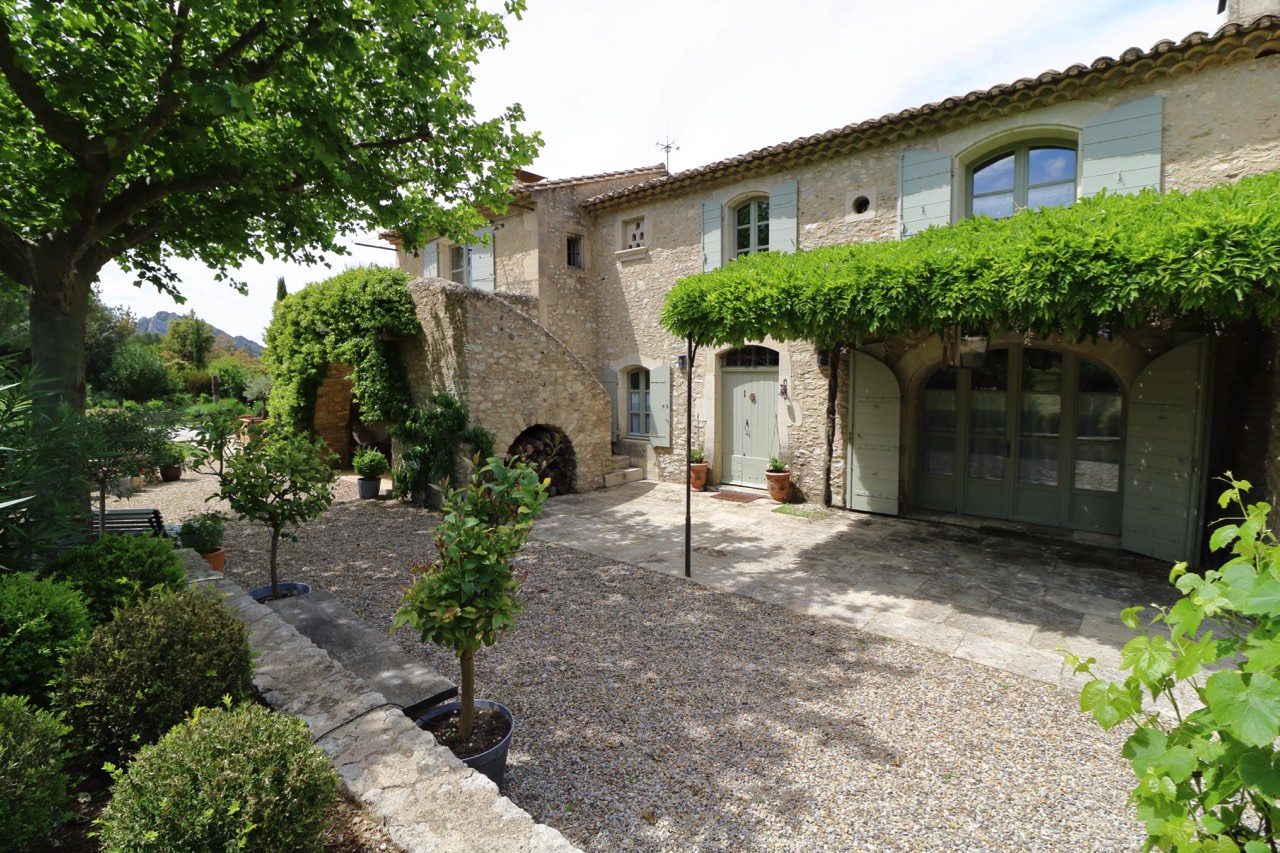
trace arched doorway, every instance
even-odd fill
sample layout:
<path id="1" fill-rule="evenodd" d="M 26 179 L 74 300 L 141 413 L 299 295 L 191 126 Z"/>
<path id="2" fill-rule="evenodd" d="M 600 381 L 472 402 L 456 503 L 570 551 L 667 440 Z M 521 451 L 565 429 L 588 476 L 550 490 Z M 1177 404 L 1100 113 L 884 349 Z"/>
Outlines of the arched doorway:
<path id="1" fill-rule="evenodd" d="M 770 457 L 780 453 L 780 439 L 778 423 L 779 352 L 766 347 L 752 345 L 724 352 L 719 359 L 721 394 L 721 482 L 762 488 L 766 485 L 765 470 Z"/>
<path id="2" fill-rule="evenodd" d="M 1123 388 L 1109 369 L 1076 353 L 1015 345 L 988 351 L 982 365 L 970 368 L 939 367 L 927 381 L 920 396 L 920 449 L 916 478 L 919 507 L 1109 534 L 1120 533 L 1122 466 L 1124 456 L 1125 412 Z"/>

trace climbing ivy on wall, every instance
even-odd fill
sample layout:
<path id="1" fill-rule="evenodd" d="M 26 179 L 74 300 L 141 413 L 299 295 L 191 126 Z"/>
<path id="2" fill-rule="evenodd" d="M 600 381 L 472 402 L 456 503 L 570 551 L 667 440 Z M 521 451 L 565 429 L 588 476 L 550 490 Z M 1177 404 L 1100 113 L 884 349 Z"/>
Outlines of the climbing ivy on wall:
<path id="1" fill-rule="evenodd" d="M 274 304 L 272 321 L 266 332 L 267 349 L 262 358 L 274 375 L 268 410 L 295 430 L 309 430 L 313 419 L 316 392 L 331 363 L 339 362 L 352 368 L 353 394 L 366 421 L 399 421 L 411 407 L 407 381 L 392 342 L 384 338 L 415 336 L 421 331 L 406 284 L 411 277 L 398 270 L 379 267 L 354 268 L 324 281 L 309 285 Z"/>
<path id="2" fill-rule="evenodd" d="M 841 342 L 924 329 L 939 332 L 952 325 L 979 325 L 1047 336 L 1058 332 L 1074 339 L 1176 316 L 1224 322 L 1254 316 L 1268 322 L 1280 314 L 1280 171 L 1196 192 L 1093 197 L 1068 207 L 1023 211 L 1006 220 L 975 218 L 928 230 L 905 241 L 843 245 L 790 254 L 763 253 L 744 257 L 717 270 L 681 279 L 667 296 L 661 319 L 665 329 L 703 344 L 740 344 L 752 339 L 807 340 L 824 349 Z"/>

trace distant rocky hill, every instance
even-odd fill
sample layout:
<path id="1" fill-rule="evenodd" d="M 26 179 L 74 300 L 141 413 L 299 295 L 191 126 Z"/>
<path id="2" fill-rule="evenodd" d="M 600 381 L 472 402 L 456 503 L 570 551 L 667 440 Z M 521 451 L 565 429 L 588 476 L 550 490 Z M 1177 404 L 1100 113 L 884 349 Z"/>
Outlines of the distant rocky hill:
<path id="1" fill-rule="evenodd" d="M 136 327 L 138 333 L 154 333 L 163 336 L 167 331 L 169 323 L 174 320 L 183 319 L 185 315 L 167 311 L 161 311 L 150 317 L 137 320 Z M 265 347 L 261 344 L 242 336 L 233 336 L 209 324 L 212 329 L 217 342 L 243 350 L 255 358 L 261 354 Z"/>

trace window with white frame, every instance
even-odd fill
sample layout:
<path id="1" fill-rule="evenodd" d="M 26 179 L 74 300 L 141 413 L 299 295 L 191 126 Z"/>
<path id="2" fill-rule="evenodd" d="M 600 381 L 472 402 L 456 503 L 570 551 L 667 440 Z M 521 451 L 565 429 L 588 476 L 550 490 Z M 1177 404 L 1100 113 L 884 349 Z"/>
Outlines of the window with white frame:
<path id="1" fill-rule="evenodd" d="M 627 433 L 633 436 L 649 436 L 653 431 L 653 423 L 651 409 L 650 374 L 648 370 L 643 368 L 636 368 L 627 374 Z"/>
<path id="2" fill-rule="evenodd" d="M 770 205 L 768 196 L 749 199 L 734 208 L 734 258 L 759 252 L 766 252 L 769 248 L 769 209 Z"/>
<path id="3" fill-rule="evenodd" d="M 1019 210 L 1071 205 L 1076 199 L 1077 151 L 1075 146 L 1048 142 L 1025 142 L 999 152 L 982 160 L 969 171 L 969 199 L 968 211 L 970 215 L 984 215 L 999 219 L 1009 217 Z"/>
<path id="4" fill-rule="evenodd" d="M 463 285 L 470 285 L 470 250 L 468 246 L 455 245 L 450 248 L 449 253 L 450 264 L 449 279 Z"/>

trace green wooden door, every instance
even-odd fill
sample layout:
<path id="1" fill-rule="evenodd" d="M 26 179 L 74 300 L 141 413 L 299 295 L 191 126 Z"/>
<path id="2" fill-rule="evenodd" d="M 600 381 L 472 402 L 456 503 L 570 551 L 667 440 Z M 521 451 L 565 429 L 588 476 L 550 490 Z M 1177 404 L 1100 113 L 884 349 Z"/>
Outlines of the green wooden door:
<path id="1" fill-rule="evenodd" d="M 763 487 L 767 482 L 764 474 L 769 458 L 779 453 L 779 434 L 777 422 L 778 374 L 777 369 L 739 368 L 723 368 L 721 375 L 722 456 L 721 461 L 722 481 L 732 484 Z"/>
<path id="2" fill-rule="evenodd" d="M 1132 391 L 1125 458 L 1122 545 L 1127 549 L 1169 561 L 1196 560 L 1200 546 L 1206 475 L 1204 469 L 1206 419 L 1208 410 L 1211 345 L 1208 338 L 1199 338 L 1154 360 L 1141 374 Z"/>

